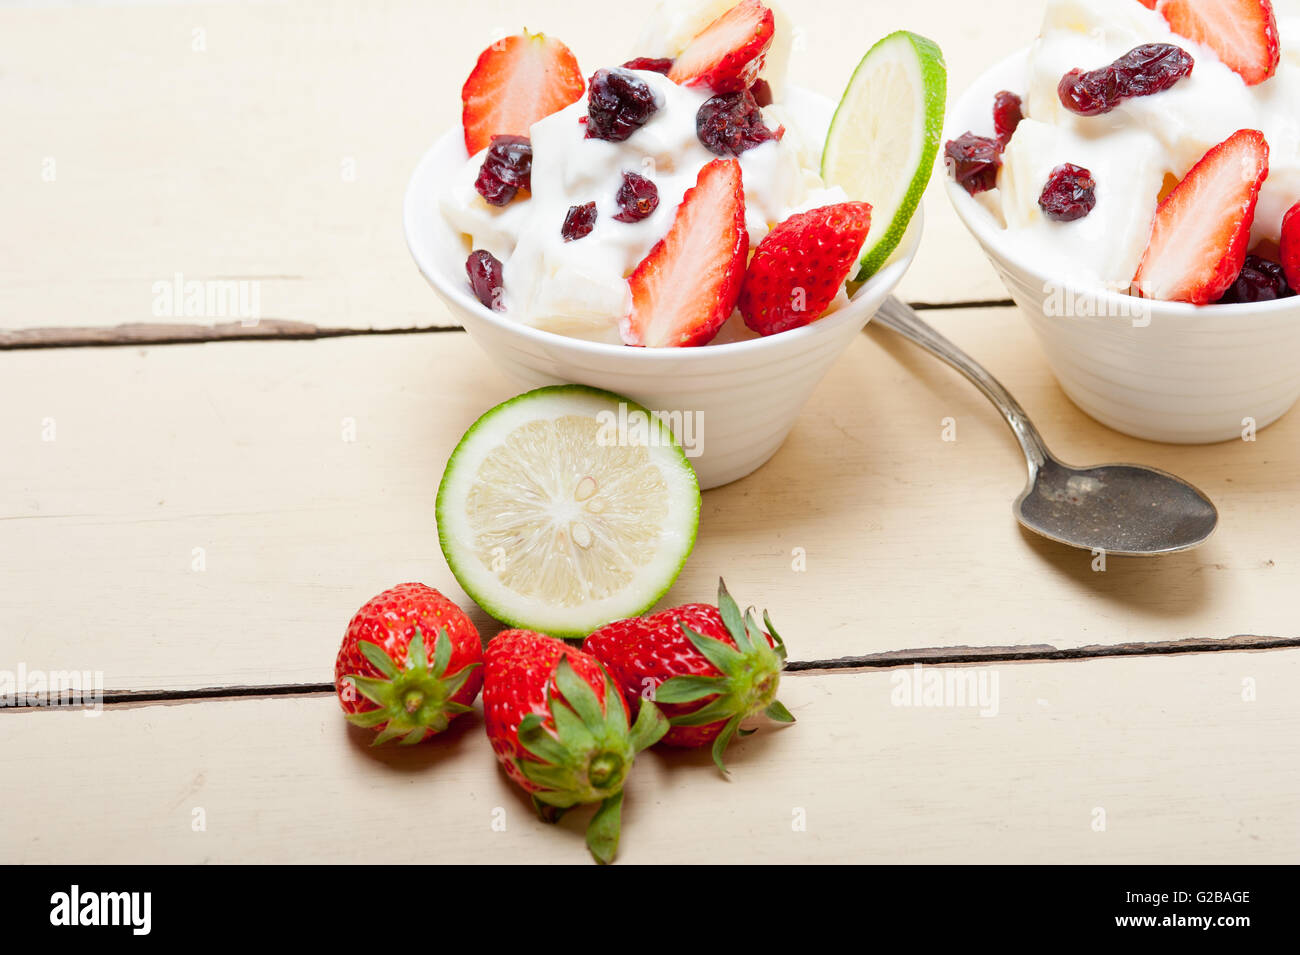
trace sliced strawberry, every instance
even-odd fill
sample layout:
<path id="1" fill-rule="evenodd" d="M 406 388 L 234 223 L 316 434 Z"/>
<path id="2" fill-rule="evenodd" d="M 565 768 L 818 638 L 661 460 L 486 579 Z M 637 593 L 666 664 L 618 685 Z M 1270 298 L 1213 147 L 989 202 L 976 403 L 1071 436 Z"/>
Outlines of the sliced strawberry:
<path id="1" fill-rule="evenodd" d="M 1280 259 L 1289 285 L 1300 293 L 1300 201 L 1288 210 L 1283 219 L 1280 240 Z"/>
<path id="2" fill-rule="evenodd" d="M 733 311 L 744 273 L 748 242 L 740 165 L 735 159 L 714 159 L 701 169 L 696 185 L 686 191 L 667 235 L 655 244 L 628 279 L 633 301 L 630 313 L 620 322 L 623 341 L 630 345 L 654 347 L 703 345 L 711 340 Z"/>
<path id="3" fill-rule="evenodd" d="M 692 40 L 676 60 L 667 75 L 673 82 L 689 86 L 704 85 L 718 93 L 733 92 L 749 88 L 755 81 L 774 33 L 774 14 L 758 0 L 744 0 L 714 21 Z"/>
<path id="4" fill-rule="evenodd" d="M 497 41 L 481 53 L 462 90 L 462 118 L 466 147 L 472 156 L 487 147 L 494 135 L 527 136 L 533 123 L 562 109 L 580 98 L 585 88 L 583 75 L 572 52 L 559 40 L 526 31 Z"/>
<path id="5" fill-rule="evenodd" d="M 1268 145 L 1261 131 L 1242 129 L 1209 150 L 1158 206 L 1147 247 L 1132 284 L 1141 297 L 1206 305 L 1219 299 L 1236 278 L 1244 263 L 1260 187 L 1268 174 Z"/>
<path id="6" fill-rule="evenodd" d="M 1271 0 L 1165 0 L 1159 9 L 1173 31 L 1184 37 L 1203 44 L 1213 50 L 1222 62 L 1241 76 L 1247 85 L 1257 85 L 1273 75 L 1279 63 L 1279 35 Z"/>
<path id="7" fill-rule="evenodd" d="M 1157 0 L 1137 0 L 1141 3 L 1146 7 L 1153 10 L 1157 7 Z"/>
<path id="8" fill-rule="evenodd" d="M 857 260 L 871 223 L 871 206 L 864 202 L 847 202 L 822 207 L 794 215 L 780 223 L 761 241 L 749 263 L 738 304 L 747 326 L 764 336 L 806 325 L 820 317 L 835 297 Z"/>

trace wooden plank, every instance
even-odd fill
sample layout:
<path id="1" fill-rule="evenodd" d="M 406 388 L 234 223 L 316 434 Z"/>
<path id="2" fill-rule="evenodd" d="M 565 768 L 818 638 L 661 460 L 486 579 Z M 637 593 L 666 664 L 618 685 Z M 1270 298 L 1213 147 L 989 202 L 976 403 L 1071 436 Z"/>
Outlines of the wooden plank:
<path id="1" fill-rule="evenodd" d="M 0 659 L 46 669 L 100 670 L 110 690 L 141 690 L 328 682 L 337 641 L 351 613 L 370 595 L 402 580 L 419 579 L 465 600 L 445 566 L 435 535 L 434 494 L 447 456 L 464 429 L 487 407 L 517 391 L 462 332 L 297 342 L 21 351 L 0 355 L 0 530 L 8 559 L 0 599 Z M 1090 556 L 1021 533 L 1009 510 L 1025 474 L 1018 448 L 992 408 L 955 374 L 881 328 L 863 335 L 832 370 L 779 455 L 752 477 L 706 494 L 697 549 L 666 602 L 708 598 L 722 573 L 741 600 L 765 603 L 786 633 L 796 661 L 924 648 L 1118 645 L 1250 634 L 1296 638 L 1293 595 L 1300 587 L 1300 540 L 1278 530 L 1300 524 L 1300 416 L 1290 415 L 1251 442 L 1183 448 L 1125 438 L 1092 422 L 1063 398 L 1015 309 L 931 312 L 935 324 L 979 356 L 1016 392 L 1061 456 L 1068 461 L 1138 460 L 1182 474 L 1212 495 L 1222 510 L 1222 529 L 1203 549 L 1156 560 L 1112 559 L 1096 573 Z M 955 422 L 956 441 L 943 441 L 945 418 Z"/>
<path id="2" fill-rule="evenodd" d="M 910 671 L 786 677 L 781 695 L 799 721 L 786 729 L 765 728 L 732 746 L 730 782 L 719 779 L 704 753 L 651 752 L 640 757 L 626 788 L 621 863 L 769 862 L 1047 863 L 1078 862 L 1294 863 L 1300 855 L 1299 769 L 1291 754 L 1300 725 L 1291 690 L 1300 676 L 1300 651 L 1270 652 L 944 669 L 983 681 L 995 708 L 895 706 Z M 384 846 L 386 861 L 585 863 L 580 810 L 553 827 L 540 824 L 500 770 L 483 738 L 479 712 L 457 721 L 449 737 L 412 749 L 370 749 L 368 734 L 345 725 L 332 698 L 321 696 L 107 709 L 95 719 L 73 710 L 0 713 L 6 759 L 25 770 L 0 777 L 7 824 L 0 833 L 0 858 L 7 862 L 323 862 L 347 864 L 369 862 L 376 832 L 403 832 Z M 194 831 L 198 810 L 207 829 Z"/>
<path id="3" fill-rule="evenodd" d="M 57 329 L 35 339 L 86 337 L 73 329 L 144 326 L 164 340 L 177 337 L 166 325 L 222 325 L 230 316 L 156 313 L 154 284 L 185 280 L 244 282 L 247 299 L 256 298 L 261 321 L 245 333 L 275 335 L 285 325 L 321 328 L 411 328 L 452 323 L 451 317 L 411 264 L 400 229 L 401 199 L 410 171 L 429 143 L 459 120 L 458 91 L 479 50 L 500 33 L 528 26 L 565 38 L 587 67 L 631 54 L 631 38 L 611 49 L 608 2 L 597 0 L 547 4 L 543 14 L 528 0 L 495 0 L 448 28 L 448 5 L 402 0 L 365 3 L 302 1 L 276 4 L 156 5 L 0 10 L 6 81 L 0 89 L 7 147 L 0 156 L 0 220 L 20 226 L 0 234 L 0 330 Z M 1032 19 L 1016 18 L 1024 30 L 1007 30 L 1002 21 L 1017 5 L 998 0 L 973 18 L 958 0 L 943 0 L 920 12 L 894 4 L 803 4 L 792 75 L 800 84 L 835 97 L 868 44 L 894 27 L 909 26 L 934 34 L 947 51 L 954 89 L 996 54 L 1032 37 Z M 928 241 L 902 292 L 915 301 L 938 302 L 1004 297 L 994 275 L 936 187 L 927 201 Z"/>

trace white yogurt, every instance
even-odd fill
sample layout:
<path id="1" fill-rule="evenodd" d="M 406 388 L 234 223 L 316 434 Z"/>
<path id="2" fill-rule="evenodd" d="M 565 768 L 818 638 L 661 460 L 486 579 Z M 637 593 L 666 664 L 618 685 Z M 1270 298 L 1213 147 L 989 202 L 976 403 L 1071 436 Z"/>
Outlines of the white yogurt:
<path id="1" fill-rule="evenodd" d="M 1241 128 L 1261 129 L 1270 146 L 1270 172 L 1260 195 L 1251 243 L 1278 238 L 1283 214 L 1300 199 L 1300 18 L 1279 18 L 1282 59 L 1275 76 L 1253 88 L 1219 61 L 1211 49 L 1173 33 L 1161 15 L 1132 0 L 1050 0 L 1040 36 L 1030 51 L 1024 97 L 1026 116 L 1004 154 L 997 200 L 1013 241 L 1056 273 L 1075 281 L 1127 290 L 1146 245 L 1159 194 L 1167 176 L 1181 179 L 1207 150 Z M 1061 106 L 1056 87 L 1069 69 L 1091 70 L 1108 64 L 1138 45 L 1157 42 L 1175 44 L 1195 58 L 1194 71 L 1165 92 L 1126 100 L 1112 112 L 1092 117 L 1078 116 Z M 1051 169 L 1065 161 L 1089 168 L 1097 182 L 1097 204 L 1088 216 L 1067 224 L 1046 220 L 1036 202 Z"/>
<path id="2" fill-rule="evenodd" d="M 444 217 L 470 238 L 471 247 L 486 249 L 503 262 L 504 308 L 510 319 L 565 335 L 618 343 L 618 320 L 631 309 L 627 277 L 655 243 L 667 233 L 686 190 L 695 184 L 699 170 L 716 157 L 701 144 L 696 134 L 696 112 L 711 93 L 676 85 L 656 72 L 634 71 L 655 93 L 661 105 L 647 122 L 621 143 L 585 137 L 586 97 L 531 126 L 533 154 L 530 198 L 519 198 L 504 207 L 489 206 L 473 188 L 484 154 L 471 157 L 439 201 Z M 818 173 L 820 147 L 792 127 L 788 137 L 751 148 L 740 155 L 749 243 L 753 248 L 773 226 L 796 210 L 846 200 L 842 189 L 825 189 Z M 616 221 L 616 195 L 626 171 L 637 172 L 657 184 L 660 204 L 648 218 L 634 224 Z M 597 218 L 594 229 L 585 237 L 565 242 L 560 231 L 570 206 L 596 202 Z M 779 107 L 766 114 L 770 129 L 782 122 Z"/>

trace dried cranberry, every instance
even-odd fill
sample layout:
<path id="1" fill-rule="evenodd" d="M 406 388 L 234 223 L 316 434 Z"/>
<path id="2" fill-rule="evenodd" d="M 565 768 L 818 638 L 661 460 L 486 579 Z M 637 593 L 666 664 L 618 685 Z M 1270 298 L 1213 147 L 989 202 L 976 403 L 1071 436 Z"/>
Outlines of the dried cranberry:
<path id="1" fill-rule="evenodd" d="M 1050 219 L 1063 222 L 1075 221 L 1088 215 L 1096 205 L 1095 182 L 1089 170 L 1070 163 L 1063 163 L 1052 170 L 1038 200 L 1039 205 L 1045 215 Z"/>
<path id="2" fill-rule="evenodd" d="M 1243 268 L 1237 278 L 1219 300 L 1217 304 L 1231 304 L 1269 301 L 1297 294 L 1288 283 L 1281 265 L 1254 254 L 1247 254 Z"/>
<path id="3" fill-rule="evenodd" d="M 1127 98 L 1154 94 L 1168 89 L 1193 71 L 1194 60 L 1185 50 L 1173 44 L 1153 43 L 1136 47 L 1107 66 L 1090 71 L 1072 70 L 1064 75 L 1058 85 L 1058 97 L 1066 108 L 1080 115 L 1091 116 L 1111 111 Z"/>
<path id="4" fill-rule="evenodd" d="M 595 201 L 591 201 L 584 204 L 571 206 L 566 215 L 561 231 L 564 241 L 572 241 L 586 236 L 593 230 L 597 217 Z"/>
<path id="5" fill-rule="evenodd" d="M 951 177 L 972 195 L 995 188 L 998 171 L 1001 165 L 1000 148 L 997 140 L 986 137 L 977 136 L 969 131 L 956 139 L 947 141 L 944 151 L 946 169 Z"/>
<path id="6" fill-rule="evenodd" d="M 634 222 L 642 220 L 654 212 L 659 202 L 658 190 L 653 182 L 637 173 L 625 171 L 623 175 L 623 182 L 616 194 L 616 201 L 621 211 L 612 217 L 618 222 Z"/>
<path id="7" fill-rule="evenodd" d="M 648 71 L 667 75 L 674 64 L 674 58 L 637 57 L 621 65 L 623 69 Z"/>
<path id="8" fill-rule="evenodd" d="M 512 135 L 497 135 L 492 138 L 475 184 L 476 191 L 491 205 L 502 206 L 513 200 L 520 189 L 530 189 L 532 153 L 530 141 L 527 137 Z"/>
<path id="9" fill-rule="evenodd" d="M 502 263 L 490 253 L 484 250 L 474 250 L 469 256 L 466 262 L 466 269 L 472 289 L 480 302 L 485 306 L 494 310 L 503 311 L 503 276 Z"/>
<path id="10" fill-rule="evenodd" d="M 624 70 L 600 69 L 591 78 L 589 86 L 586 138 L 595 138 L 611 141 L 624 141 L 645 123 L 659 108 L 654 92 L 642 79 Z"/>
<path id="11" fill-rule="evenodd" d="M 994 102 L 993 113 L 994 128 L 996 137 L 1001 147 L 1005 148 L 1023 117 L 1022 100 L 1018 95 L 1009 91 L 1003 90 L 996 94 Z"/>
<path id="12" fill-rule="evenodd" d="M 766 80 L 759 78 L 751 85 L 750 90 L 758 106 L 762 107 L 770 105 L 773 101 L 773 95 L 770 84 Z"/>
<path id="13" fill-rule="evenodd" d="M 778 139 L 778 135 L 765 125 L 761 111 L 752 93 L 748 89 L 713 96 L 702 104 L 697 113 L 696 124 L 697 137 L 710 152 L 720 156 L 738 156 L 746 150 L 765 142 Z"/>

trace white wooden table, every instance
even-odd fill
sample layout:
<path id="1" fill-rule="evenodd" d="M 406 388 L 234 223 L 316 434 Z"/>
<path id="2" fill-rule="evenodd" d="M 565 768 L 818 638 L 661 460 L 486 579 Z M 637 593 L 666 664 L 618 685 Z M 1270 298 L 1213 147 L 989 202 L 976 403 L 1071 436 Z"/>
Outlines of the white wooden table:
<path id="1" fill-rule="evenodd" d="M 392 860 L 583 862 L 577 822 L 542 827 L 498 770 L 475 714 L 434 745 L 376 751 L 342 720 L 327 685 L 345 622 L 365 598 L 401 580 L 420 579 L 468 605 L 437 548 L 433 495 L 449 450 L 478 413 L 517 390 L 462 333 L 410 263 L 400 232 L 401 191 L 419 154 L 458 114 L 458 85 L 493 34 L 527 25 L 559 36 L 592 65 L 616 33 L 606 0 L 488 0 L 476 5 L 387 1 L 0 8 L 0 454 L 0 672 L 101 672 L 107 703 L 97 716 L 59 707 L 0 712 L 3 861 L 352 861 L 357 845 L 338 834 L 437 807 L 437 831 L 390 847 Z M 1090 421 L 1060 393 L 1018 313 L 938 188 L 930 190 L 923 250 L 899 292 L 1010 386 L 1066 460 L 1142 460 L 1187 477 L 1217 500 L 1223 525 L 1203 549 L 1156 561 L 1112 559 L 1097 573 L 1089 557 L 1024 535 L 1009 512 L 1024 475 L 1018 451 L 997 414 L 961 379 L 911 346 L 870 328 L 822 383 L 778 457 L 750 478 L 705 494 L 698 548 L 664 605 L 707 597 L 721 572 L 739 595 L 768 605 L 793 651 L 782 695 L 800 722 L 735 744 L 732 781 L 720 783 L 701 754 L 650 754 L 629 783 L 622 861 L 1296 861 L 1300 844 L 1297 681 L 1300 677 L 1300 415 L 1292 414 L 1248 443 L 1179 448 L 1131 440 Z M 800 2 L 796 81 L 834 95 L 870 41 L 903 25 L 931 35 L 945 48 L 953 89 L 1035 34 L 1039 12 L 1008 0 L 973 9 L 951 0 L 907 4 Z M 157 308 L 155 284 L 187 279 L 257 283 L 262 319 L 256 324 Z M 899 705 L 917 665 L 997 683 L 996 710 Z M 941 440 L 946 417 L 957 420 L 957 441 Z M 500 626 L 473 611 L 486 635 Z"/>

